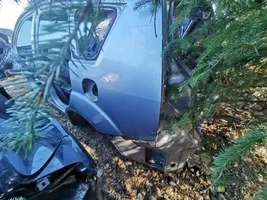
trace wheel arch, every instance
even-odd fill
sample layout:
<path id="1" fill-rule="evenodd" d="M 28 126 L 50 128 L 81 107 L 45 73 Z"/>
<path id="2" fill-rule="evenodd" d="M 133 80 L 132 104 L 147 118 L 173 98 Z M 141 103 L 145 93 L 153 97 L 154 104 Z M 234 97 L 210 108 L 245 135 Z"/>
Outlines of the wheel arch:
<path id="1" fill-rule="evenodd" d="M 74 91 L 72 91 L 71 94 L 70 99 L 70 103 L 68 107 L 65 111 L 70 120 L 73 120 L 73 116 L 78 116 L 78 118 L 80 117 L 87 121 L 94 129 L 105 134 L 116 135 L 123 135 L 117 126 L 109 116 L 109 115 L 102 110 L 95 102 L 89 99 L 84 95 Z M 75 122 L 75 120 L 71 122 Z"/>

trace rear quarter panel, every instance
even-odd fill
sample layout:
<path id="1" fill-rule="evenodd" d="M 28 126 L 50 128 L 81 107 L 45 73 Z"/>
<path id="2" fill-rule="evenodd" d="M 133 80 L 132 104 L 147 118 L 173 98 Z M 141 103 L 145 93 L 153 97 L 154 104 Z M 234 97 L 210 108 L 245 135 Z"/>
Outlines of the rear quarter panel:
<path id="1" fill-rule="evenodd" d="M 133 11 L 134 1 L 127 1 L 125 5 L 116 6 L 117 12 L 117 17 L 97 59 L 94 61 L 83 60 L 82 62 L 86 69 L 76 62 L 79 67 L 70 66 L 79 76 L 79 77 L 71 72 L 71 82 L 73 90 L 73 94 L 70 99 L 70 107 L 77 111 L 80 105 L 84 108 L 80 113 L 85 119 L 94 119 L 98 114 L 102 115 L 101 119 L 97 123 L 90 120 L 93 126 L 100 131 L 107 134 L 120 135 L 134 139 L 147 140 L 156 140 L 160 115 L 162 80 L 162 13 L 160 8 L 157 14 L 156 29 L 158 37 L 155 36 L 154 29 L 154 22 L 148 7 L 139 11 Z M 84 105 L 79 104 L 77 93 L 83 94 L 82 83 L 82 79 L 91 79 L 97 84 L 98 90 L 98 100 L 88 103 L 84 102 Z M 115 128 L 111 129 L 104 125 L 107 121 Z M 98 113 L 94 110 L 97 106 Z"/>

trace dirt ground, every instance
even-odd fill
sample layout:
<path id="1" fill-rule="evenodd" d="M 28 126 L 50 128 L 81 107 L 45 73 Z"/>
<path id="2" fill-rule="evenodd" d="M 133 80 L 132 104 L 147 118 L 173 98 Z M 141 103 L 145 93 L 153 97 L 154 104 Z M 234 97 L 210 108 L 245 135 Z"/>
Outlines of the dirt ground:
<path id="1" fill-rule="evenodd" d="M 119 153 L 107 137 L 88 126 L 78 127 L 72 125 L 62 113 L 55 112 L 56 118 L 73 134 L 74 134 L 96 161 L 98 170 L 97 174 L 100 181 L 99 185 L 105 195 L 106 199 L 120 199 L 131 200 L 135 199 L 160 200 L 180 200 L 189 200 L 193 199 L 198 200 L 248 199 L 252 199 L 254 193 L 259 190 L 259 185 L 267 181 L 263 177 L 264 169 L 266 169 L 267 159 L 266 148 L 263 152 L 257 153 L 258 157 L 252 156 L 243 163 L 239 163 L 234 166 L 237 174 L 245 170 L 244 166 L 249 163 L 251 171 L 256 171 L 256 177 L 252 177 L 252 182 L 250 177 L 243 177 L 245 181 L 239 181 L 226 188 L 223 192 L 219 193 L 212 186 L 209 177 L 212 171 L 211 165 L 220 150 L 238 139 L 239 136 L 243 135 L 247 132 L 243 127 L 254 120 L 250 112 L 244 112 L 244 110 L 236 110 L 226 107 L 220 114 L 213 117 L 209 122 L 205 129 L 204 140 L 202 150 L 192 157 L 181 172 L 164 173 L 123 157 Z"/>

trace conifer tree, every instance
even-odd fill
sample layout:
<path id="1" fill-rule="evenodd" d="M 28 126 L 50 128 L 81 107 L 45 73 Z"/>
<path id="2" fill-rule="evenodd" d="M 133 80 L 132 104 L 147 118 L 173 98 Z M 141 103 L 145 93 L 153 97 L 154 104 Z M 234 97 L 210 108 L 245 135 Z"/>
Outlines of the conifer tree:
<path id="1" fill-rule="evenodd" d="M 204 23 L 185 36 L 172 41 L 165 50 L 165 55 L 181 58 L 192 70 L 193 76 L 180 85 L 174 90 L 178 93 L 184 87 L 189 85 L 194 89 L 197 100 L 192 108 L 176 119 L 176 123 L 180 125 L 188 122 L 198 124 L 205 119 L 207 119 L 217 112 L 219 107 L 225 104 L 230 105 L 234 108 L 241 108 L 248 104 L 258 104 L 261 108 L 266 110 L 267 106 L 267 98 L 264 92 L 267 87 L 267 20 L 267 0 L 241 0 L 237 1 L 221 0 L 181 0 L 176 9 L 177 17 L 172 29 L 173 33 L 175 34 L 183 18 L 188 17 L 194 18 L 192 10 L 198 6 L 203 5 L 210 5 L 213 9 L 213 14 L 210 23 Z M 248 133 L 242 137 L 234 144 L 220 153 L 213 164 L 214 170 L 211 178 L 215 186 L 223 185 L 227 185 L 235 180 L 233 171 L 231 168 L 233 163 L 239 162 L 248 155 L 250 151 L 261 146 L 266 146 L 267 138 L 267 130 L 265 117 L 261 118 L 257 116 L 253 126 L 248 127 Z M 267 189 L 266 184 L 254 199 L 263 199 Z"/>

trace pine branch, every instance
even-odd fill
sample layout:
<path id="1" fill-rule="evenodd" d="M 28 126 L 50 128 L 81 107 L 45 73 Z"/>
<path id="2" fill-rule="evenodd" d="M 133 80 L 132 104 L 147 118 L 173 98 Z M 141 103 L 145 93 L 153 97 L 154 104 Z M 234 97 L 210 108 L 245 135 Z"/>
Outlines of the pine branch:
<path id="1" fill-rule="evenodd" d="M 193 72 L 193 76 L 189 78 L 177 87 L 178 92 L 184 88 L 190 86 L 202 96 L 202 100 L 197 101 L 193 112 L 195 116 L 204 116 L 209 117 L 217 107 L 218 103 L 226 100 L 233 105 L 240 99 L 250 101 L 243 91 L 249 91 L 252 95 L 254 90 L 260 87 L 264 89 L 267 87 L 266 81 L 266 58 L 267 44 L 266 46 L 267 24 L 263 21 L 266 17 L 266 13 L 264 9 L 267 5 L 266 1 L 257 2 L 253 1 L 242 1 L 242 3 L 223 0 L 219 2 L 212 0 L 182 0 L 178 5 L 176 11 L 177 14 L 176 21 L 172 26 L 173 35 L 177 35 L 178 28 L 182 19 L 189 17 L 194 16 L 193 10 L 204 4 L 207 5 L 211 4 L 215 5 L 214 16 L 210 21 L 204 22 L 202 26 L 197 25 L 191 32 L 182 39 L 177 39 L 170 43 L 164 50 L 164 54 L 167 58 L 179 56 L 187 66 L 191 68 Z M 210 92 L 212 85 L 210 80 L 214 80 L 217 85 L 217 89 Z"/>
<path id="2" fill-rule="evenodd" d="M 30 66 L 23 66 L 23 68 L 15 70 L 16 74 L 22 75 L 22 78 L 19 78 L 13 82 L 12 86 L 24 84 L 30 86 L 38 81 L 34 79 L 39 76 L 46 77 L 43 81 L 39 82 L 39 88 L 34 90 L 32 89 L 28 90 L 24 95 L 20 95 L 16 97 L 16 103 L 9 109 L 7 111 L 11 116 L 11 118 L 5 121 L 4 125 L 12 129 L 12 133 L 6 135 L 0 134 L 0 148 L 8 148 L 20 150 L 20 149 L 31 150 L 34 142 L 37 137 L 35 129 L 47 120 L 44 119 L 50 118 L 50 114 L 47 112 L 46 103 L 50 88 L 54 80 L 57 80 L 59 76 L 59 72 L 68 54 L 68 50 L 72 40 L 76 37 L 79 27 L 81 23 L 91 19 L 92 23 L 95 13 L 94 6 L 89 0 L 86 5 L 80 4 L 80 8 L 83 8 L 82 14 L 78 22 L 71 33 L 67 37 L 61 38 L 57 41 L 63 42 L 63 46 L 61 47 L 60 52 L 55 52 L 43 53 L 43 52 L 52 48 L 55 42 L 54 40 L 46 40 L 47 46 L 35 49 L 34 56 L 29 60 L 35 64 L 34 68 Z M 46 12 L 48 8 L 51 12 L 51 1 L 33 1 L 32 6 L 28 9 L 35 9 L 36 4 Z M 57 24 L 57 26 L 46 27 L 46 33 L 62 30 L 65 30 L 65 24 Z M 71 8 L 71 4 L 66 3 L 67 7 L 57 4 L 56 10 L 61 9 L 63 11 Z M 26 76 L 29 80 L 25 79 Z"/>
<path id="3" fill-rule="evenodd" d="M 156 37 L 157 37 L 156 24 L 158 8 L 161 6 L 161 1 L 159 0 L 137 0 L 135 4 L 133 10 L 134 8 L 134 11 L 140 10 L 141 9 L 148 5 L 150 5 L 152 11 L 151 12 L 151 16 L 154 17 L 154 32 Z"/>
<path id="4" fill-rule="evenodd" d="M 9 199 L 10 200 L 26 200 L 26 198 L 22 197 L 17 197 Z"/>
<path id="5" fill-rule="evenodd" d="M 136 2 L 133 9 L 135 10 L 133 11 L 136 11 L 148 5 L 148 4 L 152 4 L 153 3 L 151 2 L 155 0 L 139 0 L 137 1 Z"/>
<path id="6" fill-rule="evenodd" d="M 220 152 L 213 164 L 214 168 L 211 178 L 214 184 L 218 185 L 226 182 L 225 175 L 226 177 L 228 173 L 227 170 L 228 170 L 230 165 L 241 160 L 255 145 L 261 145 L 267 142 L 267 127 L 254 127 L 249 129 L 248 134 L 240 138 L 235 144 L 228 148 Z"/>
<path id="7" fill-rule="evenodd" d="M 256 194 L 253 199 L 254 200 L 265 200 L 267 196 L 267 184 L 264 184 L 261 189 L 262 190 L 257 193 Z"/>

